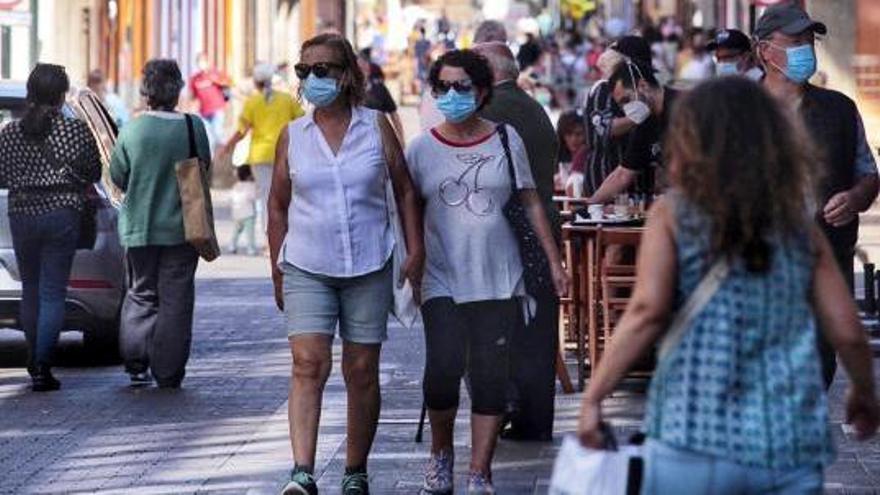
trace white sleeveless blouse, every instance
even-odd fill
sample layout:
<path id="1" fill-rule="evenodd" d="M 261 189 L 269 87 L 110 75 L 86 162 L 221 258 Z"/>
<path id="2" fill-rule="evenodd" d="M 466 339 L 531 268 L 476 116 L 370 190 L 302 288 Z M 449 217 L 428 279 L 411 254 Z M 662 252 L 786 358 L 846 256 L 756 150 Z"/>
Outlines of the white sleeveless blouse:
<path id="1" fill-rule="evenodd" d="M 337 154 L 333 154 L 311 112 L 289 124 L 288 162 L 293 184 L 293 191 L 288 213 L 288 231 L 282 249 L 281 262 L 287 262 L 306 272 L 341 278 L 350 278 L 374 272 L 383 268 L 392 255 L 394 243 L 385 197 L 386 165 L 376 111 L 356 106 L 352 111 L 351 122 Z"/>

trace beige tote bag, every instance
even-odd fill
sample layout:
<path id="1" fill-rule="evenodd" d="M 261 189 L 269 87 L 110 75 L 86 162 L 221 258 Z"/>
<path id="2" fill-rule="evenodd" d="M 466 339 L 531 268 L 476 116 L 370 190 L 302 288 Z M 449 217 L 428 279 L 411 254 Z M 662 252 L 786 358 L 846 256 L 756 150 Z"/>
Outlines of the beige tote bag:
<path id="1" fill-rule="evenodd" d="M 192 245 L 203 259 L 210 262 L 219 257 L 220 250 L 215 231 L 212 203 L 207 176 L 207 167 L 198 156 L 192 120 L 192 115 L 185 115 L 189 144 L 189 158 L 175 163 L 175 169 L 181 200 L 181 205 L 186 241 Z"/>

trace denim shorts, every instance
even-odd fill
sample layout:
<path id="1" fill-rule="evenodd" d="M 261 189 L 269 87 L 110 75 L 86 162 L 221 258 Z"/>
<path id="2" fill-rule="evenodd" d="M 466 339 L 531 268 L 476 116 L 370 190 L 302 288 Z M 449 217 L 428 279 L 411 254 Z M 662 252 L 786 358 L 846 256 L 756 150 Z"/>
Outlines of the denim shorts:
<path id="1" fill-rule="evenodd" d="M 338 324 L 340 337 L 345 341 L 361 344 L 379 344 L 387 339 L 387 323 L 393 304 L 393 293 L 392 268 L 390 260 L 382 269 L 361 276 L 348 278 L 334 277 L 307 272 L 287 263 L 282 263 L 284 299 L 288 338 L 304 335 L 326 335 L 333 338 Z"/>
<path id="2" fill-rule="evenodd" d="M 646 446 L 645 472 L 641 495 L 689 494 L 707 494 L 718 495 L 750 493 L 757 493 L 781 495 L 820 495 L 823 491 L 823 470 L 819 464 L 785 469 L 773 469 L 747 466 L 709 455 L 682 449 L 653 439 L 647 439 Z"/>

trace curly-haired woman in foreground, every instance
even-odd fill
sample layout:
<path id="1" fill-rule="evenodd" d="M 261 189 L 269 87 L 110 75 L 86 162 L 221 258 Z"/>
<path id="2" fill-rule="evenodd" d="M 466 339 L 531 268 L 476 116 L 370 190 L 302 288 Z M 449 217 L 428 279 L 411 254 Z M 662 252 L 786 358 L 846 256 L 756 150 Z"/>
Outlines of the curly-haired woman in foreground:
<path id="1" fill-rule="evenodd" d="M 834 459 L 825 390 L 817 348 L 817 332 L 824 333 L 837 351 L 852 380 L 846 406 L 848 419 L 861 439 L 874 435 L 878 425 L 878 405 L 873 382 L 870 350 L 854 304 L 827 241 L 811 217 L 812 169 L 808 140 L 765 90 L 744 78 L 732 77 L 706 82 L 685 97 L 674 113 L 668 146 L 674 189 L 653 207 L 641 248 L 634 295 L 584 398 L 579 428 L 582 443 L 597 448 L 602 445 L 600 404 L 636 360 L 668 329 L 672 318 L 698 290 L 713 296 L 685 326 L 680 340 L 661 358 L 650 388 L 646 422 L 648 439 L 644 493 L 822 493 L 823 469 Z M 727 270 L 714 294 L 700 283 L 708 273 L 723 274 Z"/>

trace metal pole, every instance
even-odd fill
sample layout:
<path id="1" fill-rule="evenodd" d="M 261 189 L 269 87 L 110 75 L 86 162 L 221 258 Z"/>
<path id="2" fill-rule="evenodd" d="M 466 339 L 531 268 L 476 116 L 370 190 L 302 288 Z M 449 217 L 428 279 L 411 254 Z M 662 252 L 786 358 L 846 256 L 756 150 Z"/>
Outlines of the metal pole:
<path id="1" fill-rule="evenodd" d="M 866 314 L 874 316 L 877 311 L 877 304 L 875 288 L 875 265 L 872 263 L 866 263 L 864 266 L 864 304 L 863 308 Z"/>

